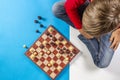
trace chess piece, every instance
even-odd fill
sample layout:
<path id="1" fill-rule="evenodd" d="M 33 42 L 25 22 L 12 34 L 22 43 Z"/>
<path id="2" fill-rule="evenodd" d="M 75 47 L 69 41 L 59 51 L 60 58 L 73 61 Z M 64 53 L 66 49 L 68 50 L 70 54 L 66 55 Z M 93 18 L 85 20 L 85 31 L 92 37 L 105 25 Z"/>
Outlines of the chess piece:
<path id="1" fill-rule="evenodd" d="M 51 60 L 50 63 L 52 66 L 54 64 L 53 60 Z"/>
<path id="2" fill-rule="evenodd" d="M 62 68 L 59 66 L 58 65 L 57 70 L 61 71 Z"/>
<path id="3" fill-rule="evenodd" d="M 49 62 L 47 65 L 48 67 L 52 66 Z"/>
<path id="4" fill-rule="evenodd" d="M 57 41 L 57 40 L 54 36 L 52 39 L 53 41 Z"/>
<path id="5" fill-rule="evenodd" d="M 64 50 L 66 50 L 65 46 L 63 49 Z"/>
<path id="6" fill-rule="evenodd" d="M 35 57 L 35 55 L 31 54 L 33 55 L 30 55 L 30 57 L 33 61 Z"/>
<path id="7" fill-rule="evenodd" d="M 52 35 L 49 36 L 52 37 Z"/>
<path id="8" fill-rule="evenodd" d="M 44 47 L 43 43 L 42 45 L 41 43 L 40 48 L 43 49 Z"/>
<path id="9" fill-rule="evenodd" d="M 65 40 L 61 37 L 58 39 L 61 41 Z"/>
<path id="10" fill-rule="evenodd" d="M 41 23 L 37 20 L 34 20 L 34 23 Z"/>
<path id="11" fill-rule="evenodd" d="M 71 54 L 70 52 L 70 56 L 73 56 L 72 52 Z"/>
<path id="12" fill-rule="evenodd" d="M 45 26 L 42 24 L 40 24 L 40 27 L 43 28 Z"/>
<path id="13" fill-rule="evenodd" d="M 34 52 L 33 54 L 34 56 L 38 55 L 38 53 Z"/>
<path id="14" fill-rule="evenodd" d="M 44 52 L 42 50 L 39 54 L 42 56 L 43 56 Z"/>
<path id="15" fill-rule="evenodd" d="M 29 49 L 28 48 L 24 43 L 23 48 Z"/>
<path id="16" fill-rule="evenodd" d="M 46 32 L 46 35 L 49 36 L 51 34 L 48 32 Z"/>
<path id="17" fill-rule="evenodd" d="M 77 52 L 74 48 L 72 51 L 75 55 Z"/>
<path id="18" fill-rule="evenodd" d="M 60 54 L 56 54 L 56 55 L 59 59 L 61 55 Z"/>
<path id="19" fill-rule="evenodd" d="M 40 33 L 40 32 L 37 28 L 36 33 Z"/>
<path id="20" fill-rule="evenodd" d="M 43 18 L 40 16 L 38 16 L 38 19 L 41 20 Z"/>
<path id="21" fill-rule="evenodd" d="M 49 55 L 51 53 L 48 49 L 47 54 Z"/>
<path id="22" fill-rule="evenodd" d="M 69 59 L 70 58 L 66 57 L 65 60 L 68 61 Z"/>
<path id="23" fill-rule="evenodd" d="M 60 50 L 59 53 L 62 54 L 65 52 L 62 50 Z"/>
<path id="24" fill-rule="evenodd" d="M 67 49 L 66 52 L 68 55 L 70 52 L 70 50 Z"/>

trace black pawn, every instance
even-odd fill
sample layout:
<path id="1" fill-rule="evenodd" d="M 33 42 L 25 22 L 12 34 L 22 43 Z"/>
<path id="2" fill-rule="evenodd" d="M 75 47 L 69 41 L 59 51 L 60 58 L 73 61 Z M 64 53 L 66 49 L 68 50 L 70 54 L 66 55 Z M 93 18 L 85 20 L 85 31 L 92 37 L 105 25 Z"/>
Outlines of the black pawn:
<path id="1" fill-rule="evenodd" d="M 38 20 L 34 20 L 34 23 L 39 23 L 39 21 Z"/>
<path id="2" fill-rule="evenodd" d="M 38 16 L 38 19 L 41 20 L 43 18 L 40 16 Z"/>
<path id="3" fill-rule="evenodd" d="M 45 26 L 42 24 L 40 24 L 40 27 L 43 28 Z"/>
<path id="4" fill-rule="evenodd" d="M 36 30 L 36 33 L 40 33 L 40 31 L 38 30 Z"/>

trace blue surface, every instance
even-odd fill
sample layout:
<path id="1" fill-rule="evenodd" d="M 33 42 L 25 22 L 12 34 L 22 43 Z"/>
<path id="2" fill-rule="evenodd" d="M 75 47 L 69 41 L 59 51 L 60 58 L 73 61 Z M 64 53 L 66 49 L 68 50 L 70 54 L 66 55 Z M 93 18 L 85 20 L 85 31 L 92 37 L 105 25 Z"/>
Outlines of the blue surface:
<path id="1" fill-rule="evenodd" d="M 40 29 L 39 26 L 40 25 L 34 24 L 34 19 L 37 19 L 37 16 L 40 15 L 46 19 L 43 21 L 41 21 L 46 27 L 51 24 L 55 26 L 68 40 L 69 38 L 69 29 L 66 23 L 65 23 L 58 19 L 53 16 L 51 9 L 54 2 L 59 1 L 57 0 L 0 0 L 0 80 L 51 80 L 48 75 L 47 75 L 40 69 L 29 59 L 25 56 L 26 49 L 22 48 L 23 44 L 26 44 L 27 46 L 31 46 L 36 39 L 41 35 L 36 33 L 35 32 L 36 29 Z M 57 80 L 69 80 L 69 64 L 56 79 Z M 41 29 L 40 31 L 44 32 L 45 29 Z"/>

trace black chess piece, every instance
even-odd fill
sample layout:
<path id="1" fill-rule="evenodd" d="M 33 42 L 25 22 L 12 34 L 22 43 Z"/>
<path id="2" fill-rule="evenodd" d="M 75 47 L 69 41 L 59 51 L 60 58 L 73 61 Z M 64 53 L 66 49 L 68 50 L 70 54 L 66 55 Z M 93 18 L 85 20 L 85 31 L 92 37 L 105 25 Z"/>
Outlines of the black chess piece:
<path id="1" fill-rule="evenodd" d="M 42 24 L 40 24 L 40 27 L 43 28 L 45 26 Z"/>
<path id="2" fill-rule="evenodd" d="M 34 20 L 34 23 L 41 23 L 37 20 Z"/>
<path id="3" fill-rule="evenodd" d="M 38 19 L 41 20 L 43 18 L 40 16 L 38 16 Z"/>
<path id="4" fill-rule="evenodd" d="M 36 33 L 40 33 L 40 32 L 37 28 Z"/>
<path id="5" fill-rule="evenodd" d="M 41 20 L 46 21 L 46 19 L 40 16 L 38 16 L 38 20 Z"/>

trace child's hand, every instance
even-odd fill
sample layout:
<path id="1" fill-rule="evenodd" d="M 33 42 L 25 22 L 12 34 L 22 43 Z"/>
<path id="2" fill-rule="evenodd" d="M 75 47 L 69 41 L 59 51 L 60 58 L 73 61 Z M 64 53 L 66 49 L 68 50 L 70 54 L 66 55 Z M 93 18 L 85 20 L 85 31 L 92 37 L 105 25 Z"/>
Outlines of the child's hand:
<path id="1" fill-rule="evenodd" d="M 79 31 L 85 38 L 90 39 L 94 37 L 90 35 L 84 31 L 82 30 L 84 29 L 80 29 Z"/>
<path id="2" fill-rule="evenodd" d="M 110 38 L 110 42 L 112 42 L 111 46 L 109 47 L 112 48 L 114 49 L 112 50 L 116 50 L 120 42 L 120 28 L 116 30 L 115 30 L 112 34 Z"/>

